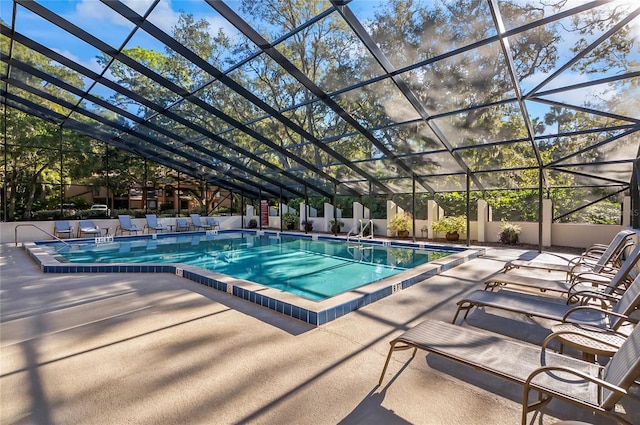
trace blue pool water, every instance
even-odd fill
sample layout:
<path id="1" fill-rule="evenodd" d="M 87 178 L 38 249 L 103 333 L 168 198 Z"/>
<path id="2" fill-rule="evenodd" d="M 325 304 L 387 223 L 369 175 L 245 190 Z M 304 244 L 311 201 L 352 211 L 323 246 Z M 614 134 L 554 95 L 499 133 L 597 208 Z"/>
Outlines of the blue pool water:
<path id="1" fill-rule="evenodd" d="M 404 271 L 451 254 L 456 251 L 403 248 L 364 244 L 360 246 L 341 241 L 318 240 L 281 235 L 267 235 L 259 236 L 254 233 L 236 231 L 216 234 L 194 233 L 182 235 L 160 235 L 154 239 L 150 237 L 118 238 L 114 241 L 97 244 L 93 241 L 72 241 L 69 246 L 57 246 L 56 255 L 60 261 L 76 263 L 184 263 L 285 291 L 312 300 L 321 300 L 391 276 Z"/>

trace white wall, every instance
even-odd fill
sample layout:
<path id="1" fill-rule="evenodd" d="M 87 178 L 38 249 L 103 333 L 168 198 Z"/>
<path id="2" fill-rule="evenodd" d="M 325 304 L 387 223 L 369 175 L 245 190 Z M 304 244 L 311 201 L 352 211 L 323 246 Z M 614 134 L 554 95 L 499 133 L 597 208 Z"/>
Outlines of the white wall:
<path id="1" fill-rule="evenodd" d="M 551 227 L 551 245 L 585 248 L 594 243 L 609 243 L 616 233 L 625 227 L 620 225 L 599 225 L 575 223 L 553 223 Z M 15 230 L 18 225 L 18 241 L 23 242 L 53 239 L 49 235 L 31 226 L 24 226 L 31 224 L 40 228 L 49 233 L 53 234 L 54 228 L 54 221 L 36 221 L 32 222 L 14 222 L 0 223 L 0 243 L 15 243 Z M 519 242 L 538 245 L 538 224 L 534 222 L 514 222 L 522 227 L 522 231 L 519 237 Z M 501 227 L 501 223 L 496 221 L 486 223 L 485 233 L 486 242 L 497 242 Z M 215 218 L 219 221 L 221 229 L 232 229 L 241 227 L 241 216 L 220 216 Z M 113 234 L 119 222 L 115 219 L 91 219 L 95 224 L 102 228 L 109 228 L 110 234 Z M 386 219 L 374 219 L 377 237 L 386 235 Z M 471 241 L 477 240 L 478 232 L 478 225 L 477 221 L 471 221 Z M 280 229 L 280 217 L 270 217 L 270 228 Z M 427 220 L 416 220 L 416 237 L 421 238 L 420 226 Z M 139 228 L 143 229 L 146 219 L 131 219 Z M 175 218 L 159 218 L 159 222 L 166 224 L 175 224 Z M 78 224 L 77 220 L 70 220 L 75 232 Z M 462 235 L 461 239 L 466 239 L 466 235 Z"/>
<path id="2" fill-rule="evenodd" d="M 603 225 L 576 223 L 552 223 L 551 240 L 551 244 L 557 246 L 568 246 L 585 248 L 594 243 L 601 243 L 608 244 L 619 231 L 626 227 L 619 225 Z"/>

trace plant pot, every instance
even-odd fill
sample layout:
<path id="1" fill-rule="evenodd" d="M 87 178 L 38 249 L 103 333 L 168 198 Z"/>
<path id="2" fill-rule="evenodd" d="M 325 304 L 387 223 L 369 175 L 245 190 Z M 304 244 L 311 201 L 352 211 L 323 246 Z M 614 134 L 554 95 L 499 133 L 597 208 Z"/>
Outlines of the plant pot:
<path id="1" fill-rule="evenodd" d="M 295 226 L 295 223 L 290 223 L 292 224 L 286 224 L 286 228 L 289 230 L 293 230 Z"/>
<path id="2" fill-rule="evenodd" d="M 409 236 L 409 231 L 407 230 L 401 230 L 397 231 L 398 238 L 408 238 Z"/>
<path id="3" fill-rule="evenodd" d="M 451 241 L 455 241 L 459 240 L 459 234 L 456 232 L 452 232 L 454 233 L 446 233 L 446 240 Z"/>
<path id="4" fill-rule="evenodd" d="M 518 240 L 518 234 L 510 234 L 502 233 L 500 236 L 500 240 L 502 243 L 509 244 L 517 244 Z"/>

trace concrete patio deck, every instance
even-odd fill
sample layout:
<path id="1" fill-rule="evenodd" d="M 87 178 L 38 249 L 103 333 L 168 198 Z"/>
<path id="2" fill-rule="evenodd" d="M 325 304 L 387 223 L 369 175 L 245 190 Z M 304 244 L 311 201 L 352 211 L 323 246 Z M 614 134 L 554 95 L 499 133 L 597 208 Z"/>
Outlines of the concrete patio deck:
<path id="1" fill-rule="evenodd" d="M 450 321 L 455 311 L 455 301 L 467 292 L 481 287 L 482 280 L 501 269 L 508 259 L 534 257 L 538 252 L 518 249 L 487 248 L 487 254 L 318 328 L 170 274 L 44 275 L 21 248 L 4 243 L 0 260 L 1 297 L 0 424 L 392 424 L 519 424 L 522 387 L 419 351 L 410 363 L 410 351 L 395 354 L 381 388 L 377 384 L 392 338 L 426 318 Z M 539 344 L 548 332 L 541 321 L 477 309 L 463 326 L 481 327 Z M 560 420 L 576 420 L 609 425 L 610 421 L 555 400 L 540 415 L 528 417 L 534 424 L 550 424 Z M 640 403 L 625 401 L 618 406 L 632 423 L 640 423 Z"/>

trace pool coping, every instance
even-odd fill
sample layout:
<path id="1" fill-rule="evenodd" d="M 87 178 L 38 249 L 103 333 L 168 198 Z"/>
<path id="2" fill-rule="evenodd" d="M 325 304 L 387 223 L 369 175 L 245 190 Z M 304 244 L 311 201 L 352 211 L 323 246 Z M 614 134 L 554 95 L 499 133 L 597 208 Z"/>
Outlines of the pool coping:
<path id="1" fill-rule="evenodd" d="M 61 263 L 54 256 L 43 250 L 37 242 L 24 243 L 23 247 L 38 264 L 43 273 L 170 273 L 262 306 L 315 326 L 320 326 L 420 282 L 486 253 L 483 247 L 473 248 L 422 242 L 414 242 L 386 239 L 368 239 L 360 243 L 383 246 L 424 249 L 433 247 L 456 251 L 452 254 L 370 284 L 341 293 L 329 298 L 317 301 L 307 299 L 273 288 L 182 263 L 147 264 L 113 263 L 108 264 L 96 263 Z M 308 234 L 282 231 L 243 229 L 220 230 L 220 233 L 240 232 L 255 232 L 257 236 L 292 236 L 304 239 L 341 241 L 351 243 L 346 237 L 314 233 Z M 120 236 L 116 239 L 141 238 L 153 238 L 155 234 L 145 235 Z M 205 234 L 205 231 L 197 232 L 173 232 L 168 234 L 182 235 L 187 234 Z"/>

